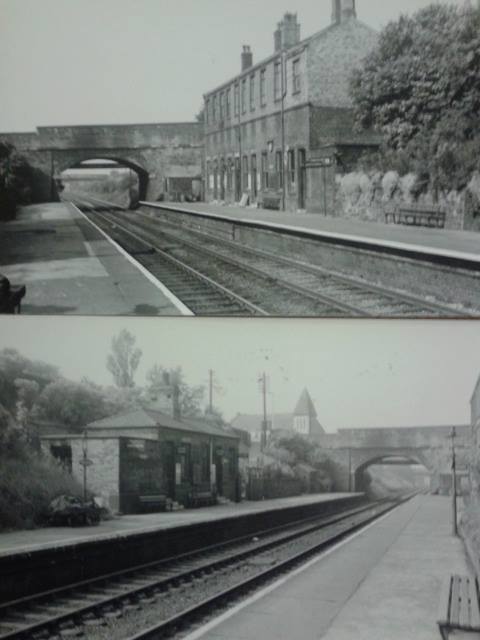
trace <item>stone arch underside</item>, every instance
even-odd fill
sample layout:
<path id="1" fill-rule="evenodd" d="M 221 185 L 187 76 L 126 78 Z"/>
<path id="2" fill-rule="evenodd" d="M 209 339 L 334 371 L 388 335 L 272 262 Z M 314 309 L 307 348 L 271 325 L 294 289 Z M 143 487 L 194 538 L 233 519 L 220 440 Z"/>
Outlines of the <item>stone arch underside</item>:
<path id="1" fill-rule="evenodd" d="M 55 175 L 58 179 L 63 171 L 73 168 L 78 168 L 82 162 L 95 159 L 103 159 L 113 161 L 122 167 L 126 167 L 135 172 L 138 177 L 139 185 L 139 190 L 137 202 L 131 202 L 129 206 L 134 206 L 138 204 L 138 200 L 146 200 L 148 196 L 149 179 L 150 173 L 148 166 L 145 166 L 145 159 L 139 155 L 134 154 L 128 150 L 116 150 L 114 151 L 106 149 L 91 149 L 87 150 L 79 150 L 55 151 L 53 163 Z"/>
<path id="2" fill-rule="evenodd" d="M 414 465 L 414 464 L 423 465 L 432 474 L 433 469 L 428 456 L 424 450 L 410 449 L 392 449 L 379 452 L 365 452 L 359 455 L 355 462 L 352 461 L 351 474 L 351 485 L 353 491 L 364 491 L 366 487 L 364 472 L 371 466 L 375 465 L 392 463 L 393 459 L 400 460 L 395 464 Z"/>

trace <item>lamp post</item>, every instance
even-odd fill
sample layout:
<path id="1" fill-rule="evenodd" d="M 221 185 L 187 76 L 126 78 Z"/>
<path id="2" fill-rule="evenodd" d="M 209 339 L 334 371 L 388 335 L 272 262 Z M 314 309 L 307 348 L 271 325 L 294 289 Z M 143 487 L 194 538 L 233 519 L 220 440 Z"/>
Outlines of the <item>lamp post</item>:
<path id="1" fill-rule="evenodd" d="M 83 467 L 83 501 L 85 505 L 87 501 L 87 467 L 94 463 L 88 458 L 88 434 L 86 428 L 83 433 L 82 448 L 82 457 L 78 463 Z"/>
<path id="2" fill-rule="evenodd" d="M 453 426 L 449 437 L 452 442 L 452 462 L 451 466 L 452 474 L 452 534 L 456 536 L 458 535 L 457 520 L 457 512 L 456 489 L 456 459 L 455 444 L 456 430 Z"/>

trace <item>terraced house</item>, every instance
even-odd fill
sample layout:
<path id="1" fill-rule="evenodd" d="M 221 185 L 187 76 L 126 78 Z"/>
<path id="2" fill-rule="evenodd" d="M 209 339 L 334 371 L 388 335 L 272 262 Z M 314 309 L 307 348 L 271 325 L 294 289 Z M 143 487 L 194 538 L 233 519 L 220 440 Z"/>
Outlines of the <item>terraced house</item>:
<path id="1" fill-rule="evenodd" d="M 349 81 L 352 73 L 376 42 L 377 33 L 357 19 L 355 0 L 332 0 L 332 20 L 329 26 L 302 41 L 297 14 L 286 13 L 274 33 L 274 53 L 255 65 L 250 47 L 245 45 L 241 57 L 241 72 L 205 95 L 205 192 L 207 201 L 247 202 L 268 208 L 325 212 L 333 206 L 335 175 L 337 171 L 347 171 L 363 149 L 378 142 L 372 135 L 354 133 L 352 105 L 349 95 Z"/>

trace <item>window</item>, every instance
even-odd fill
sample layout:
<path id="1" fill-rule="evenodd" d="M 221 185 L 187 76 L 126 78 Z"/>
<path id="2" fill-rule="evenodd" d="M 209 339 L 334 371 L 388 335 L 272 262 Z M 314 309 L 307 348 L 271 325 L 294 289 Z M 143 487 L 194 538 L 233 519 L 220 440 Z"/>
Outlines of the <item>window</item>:
<path id="1" fill-rule="evenodd" d="M 211 165 L 210 161 L 207 161 L 206 166 L 206 187 L 207 189 L 211 189 L 213 185 L 211 183 Z"/>
<path id="2" fill-rule="evenodd" d="M 234 85 L 234 115 L 237 116 L 239 115 L 239 87 L 238 83 Z"/>
<path id="3" fill-rule="evenodd" d="M 260 103 L 262 107 L 266 106 L 266 69 L 262 69 L 260 73 Z"/>
<path id="4" fill-rule="evenodd" d="M 217 97 L 215 94 L 212 99 L 212 122 L 215 122 L 216 120 L 217 101 Z"/>
<path id="5" fill-rule="evenodd" d="M 288 153 L 288 169 L 290 182 L 293 186 L 295 183 L 295 150 L 289 150 Z"/>
<path id="6" fill-rule="evenodd" d="M 281 74 L 281 69 L 282 65 L 281 62 L 276 62 L 274 66 L 274 100 L 278 100 L 282 97 Z"/>
<path id="7" fill-rule="evenodd" d="M 267 189 L 269 185 L 268 174 L 268 157 L 267 152 L 263 152 L 262 154 L 261 161 L 261 169 L 262 183 L 262 187 L 263 189 Z"/>
<path id="8" fill-rule="evenodd" d="M 226 92 L 226 118 L 229 119 L 231 118 L 231 90 L 229 87 Z"/>
<path id="9" fill-rule="evenodd" d="M 293 82 L 292 93 L 296 93 L 300 92 L 301 88 L 300 64 L 300 59 L 293 60 L 292 67 Z"/>
<path id="10" fill-rule="evenodd" d="M 231 158 L 229 158 L 227 164 L 227 191 L 231 193 L 232 187 L 232 183 L 233 167 L 233 163 Z"/>
<path id="11" fill-rule="evenodd" d="M 220 121 L 223 121 L 224 119 L 224 93 L 222 92 L 219 97 L 219 117 Z"/>
<path id="12" fill-rule="evenodd" d="M 248 157 L 244 155 L 243 160 L 243 183 L 242 181 L 243 189 L 245 190 L 249 188 L 249 178 L 248 161 Z"/>
<path id="13" fill-rule="evenodd" d="M 205 104 L 205 110 L 206 124 L 208 124 L 210 119 L 210 100 L 211 99 L 207 98 Z"/>
<path id="14" fill-rule="evenodd" d="M 247 80 L 245 79 L 243 80 L 242 80 L 241 101 L 241 108 L 242 114 L 246 113 L 246 98 L 247 84 Z"/>
<path id="15" fill-rule="evenodd" d="M 255 74 L 250 75 L 250 109 L 252 112 L 255 108 Z"/>
<path id="16" fill-rule="evenodd" d="M 276 151 L 275 162 L 276 167 L 276 171 L 278 178 L 278 184 L 281 189 L 283 186 L 283 172 L 282 151 L 280 150 Z"/>

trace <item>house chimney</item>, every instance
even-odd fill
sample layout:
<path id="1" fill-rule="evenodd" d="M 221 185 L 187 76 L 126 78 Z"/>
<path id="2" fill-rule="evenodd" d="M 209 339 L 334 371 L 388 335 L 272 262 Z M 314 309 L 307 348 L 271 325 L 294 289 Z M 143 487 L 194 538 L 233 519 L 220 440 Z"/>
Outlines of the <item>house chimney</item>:
<path id="1" fill-rule="evenodd" d="M 351 18 L 356 18 L 355 0 L 332 0 L 332 23 L 337 24 L 341 23 L 344 20 Z"/>
<path id="2" fill-rule="evenodd" d="M 277 29 L 274 33 L 274 51 L 277 52 L 285 48 L 285 49 L 294 46 L 300 42 L 300 25 L 297 20 L 297 14 L 289 13 L 285 13 L 283 20 L 277 24 Z"/>
<path id="3" fill-rule="evenodd" d="M 175 419 L 180 420 L 181 418 L 180 401 L 180 390 L 179 385 L 174 376 L 170 376 L 169 372 L 162 372 L 163 384 L 156 386 L 154 390 L 152 390 L 148 399 L 148 407 L 151 409 L 156 410 Z"/>
<path id="4" fill-rule="evenodd" d="M 253 54 L 251 50 L 250 46 L 244 44 L 243 49 L 241 56 L 241 70 L 242 72 L 253 66 Z"/>

